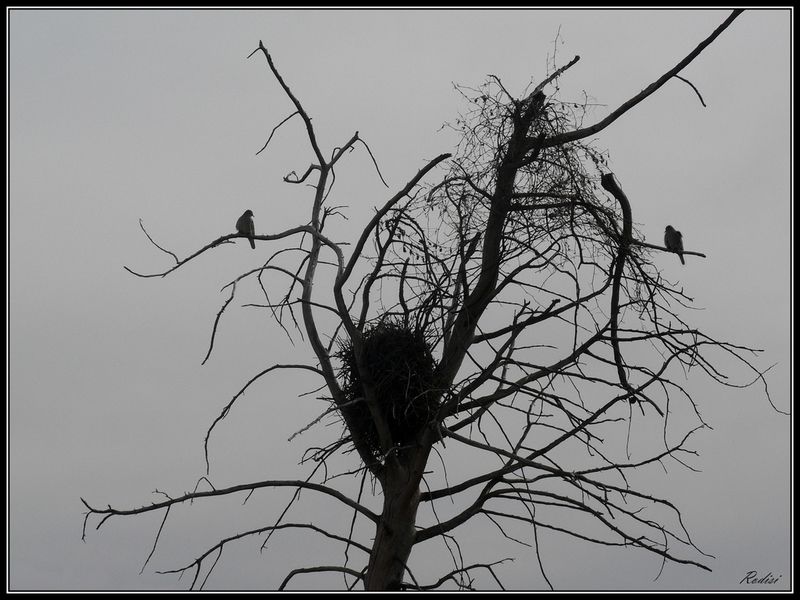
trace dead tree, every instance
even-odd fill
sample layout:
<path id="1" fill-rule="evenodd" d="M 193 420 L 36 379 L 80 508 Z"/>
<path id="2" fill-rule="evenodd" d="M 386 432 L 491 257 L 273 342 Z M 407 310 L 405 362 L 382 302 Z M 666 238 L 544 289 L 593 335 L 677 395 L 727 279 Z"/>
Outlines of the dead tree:
<path id="1" fill-rule="evenodd" d="M 586 142 L 680 73 L 740 14 L 736 11 L 672 69 L 593 126 L 579 128 L 585 107 L 562 101 L 551 88 L 580 57 L 558 68 L 517 99 L 493 76 L 478 89 L 458 88 L 471 108 L 454 126 L 462 134 L 458 149 L 430 160 L 379 207 L 350 247 L 329 237 L 329 224 L 341 214 L 330 198 L 336 170 L 352 149 L 369 149 L 357 133 L 330 153 L 322 148 L 307 110 L 289 87 L 262 42 L 251 56 L 261 56 L 295 110 L 273 130 L 294 119 L 301 121 L 313 156 L 302 176 L 292 172 L 283 179 L 287 184 L 311 184 L 310 221 L 286 231 L 254 235 L 261 249 L 300 240 L 269 253 L 262 267 L 237 277 L 215 321 L 209 355 L 221 314 L 229 307 L 241 279 L 277 274 L 288 282 L 280 300 L 274 303 L 263 284 L 264 303 L 289 336 L 296 327 L 313 351 L 312 365 L 274 364 L 252 377 L 223 409 L 206 434 L 206 465 L 209 435 L 248 387 L 275 370 L 299 369 L 319 377 L 325 391 L 323 417 L 342 419 L 342 436 L 323 448 L 308 449 L 307 460 L 316 466 L 305 480 L 262 481 L 192 493 L 132 509 L 87 507 L 86 519 L 99 516 L 98 527 L 111 517 L 163 510 L 165 522 L 171 509 L 190 501 L 280 487 L 322 494 L 353 510 L 349 531 L 337 532 L 309 524 L 284 522 L 292 504 L 272 524 L 224 538 L 190 564 L 167 572 L 194 571 L 193 589 L 203 568 L 230 542 L 287 528 L 308 529 L 344 544 L 344 564 L 296 569 L 287 575 L 282 587 L 299 574 L 327 571 L 343 573 L 350 588 L 360 585 L 368 590 L 433 589 L 448 583 L 472 590 L 476 572 L 486 572 L 502 587 L 497 563 L 463 564 L 453 553 L 453 569 L 434 582 L 419 582 L 407 565 L 414 547 L 438 536 L 454 543 L 458 528 L 476 518 L 490 519 L 507 538 L 503 523 L 523 524 L 534 538 L 544 528 L 600 545 L 636 547 L 668 561 L 710 570 L 682 523 L 678 507 L 630 484 L 626 474 L 692 454 L 686 439 L 704 423 L 695 403 L 675 377 L 696 368 L 723 385 L 732 385 L 714 363 L 721 354 L 733 357 L 767 387 L 747 348 L 716 340 L 684 322 L 679 312 L 691 299 L 662 276 L 658 266 L 668 249 L 640 241 L 633 216 L 635 205 L 606 167 L 605 155 Z M 645 449 L 643 457 L 619 456 L 606 441 L 624 438 L 636 423 L 658 423 L 664 433 L 659 447 Z M 451 484 L 431 456 L 439 453 L 444 468 L 452 452 L 488 453 L 497 464 Z M 335 488 L 327 463 L 343 454 L 361 476 L 361 489 L 345 491 Z M 163 272 L 138 276 L 163 277 L 241 234 L 225 234 Z M 689 413 L 697 425 L 678 434 L 668 429 L 669 415 Z M 356 539 L 354 523 L 365 518 L 375 529 L 372 541 Z M 374 511 L 362 499 L 371 482 L 382 504 Z M 644 505 L 666 510 L 661 521 L 639 513 Z M 459 508 L 442 520 L 436 510 L 444 499 Z M 603 527 L 604 536 L 581 529 L 581 518 Z M 349 548 L 364 552 L 358 567 L 349 566 Z M 685 256 L 705 256 L 688 248 Z"/>

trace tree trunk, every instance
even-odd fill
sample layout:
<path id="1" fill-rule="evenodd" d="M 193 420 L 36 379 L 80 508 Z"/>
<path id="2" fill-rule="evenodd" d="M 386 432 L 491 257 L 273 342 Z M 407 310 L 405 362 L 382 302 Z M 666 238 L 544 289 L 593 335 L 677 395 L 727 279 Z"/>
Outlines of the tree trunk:
<path id="1" fill-rule="evenodd" d="M 415 524 L 420 495 L 419 486 L 430 449 L 430 442 L 410 449 L 400 451 L 387 459 L 383 490 L 384 500 L 381 518 L 376 527 L 376 533 L 365 579 L 365 589 L 371 591 L 400 590 L 405 569 L 416 535 Z"/>

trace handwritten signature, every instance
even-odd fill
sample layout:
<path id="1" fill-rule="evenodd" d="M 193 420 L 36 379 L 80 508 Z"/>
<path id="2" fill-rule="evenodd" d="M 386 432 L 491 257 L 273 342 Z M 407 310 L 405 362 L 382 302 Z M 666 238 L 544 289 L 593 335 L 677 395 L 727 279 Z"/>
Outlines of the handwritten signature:
<path id="1" fill-rule="evenodd" d="M 739 583 L 742 584 L 773 584 L 777 583 L 783 575 L 774 576 L 771 571 L 765 575 L 761 576 L 754 570 L 748 571 Z"/>

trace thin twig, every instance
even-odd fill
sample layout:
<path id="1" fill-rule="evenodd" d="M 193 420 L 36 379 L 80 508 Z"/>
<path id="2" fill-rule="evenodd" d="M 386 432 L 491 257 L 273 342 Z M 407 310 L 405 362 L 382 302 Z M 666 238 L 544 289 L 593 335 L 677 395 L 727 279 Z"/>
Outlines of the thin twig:
<path id="1" fill-rule="evenodd" d="M 702 96 L 696 87 L 688 80 L 681 76 L 677 74 L 673 76 L 675 77 L 686 83 L 694 90 L 698 97 L 703 107 L 707 107 L 704 101 Z"/>

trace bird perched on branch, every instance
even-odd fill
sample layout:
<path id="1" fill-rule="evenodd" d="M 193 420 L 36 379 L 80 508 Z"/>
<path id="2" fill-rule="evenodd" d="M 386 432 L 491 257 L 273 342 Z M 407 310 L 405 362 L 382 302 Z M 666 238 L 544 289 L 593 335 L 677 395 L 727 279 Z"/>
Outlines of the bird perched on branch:
<path id="1" fill-rule="evenodd" d="M 670 251 L 678 254 L 682 264 L 686 265 L 683 256 L 683 251 L 684 251 L 681 232 L 678 231 L 668 224 L 665 229 L 664 240 L 665 247 Z"/>
<path id="2" fill-rule="evenodd" d="M 247 235 L 252 248 L 255 249 L 255 243 L 253 237 L 255 235 L 255 231 L 253 217 L 254 216 L 252 211 L 248 209 L 242 215 L 236 222 L 236 229 L 238 233 Z"/>

